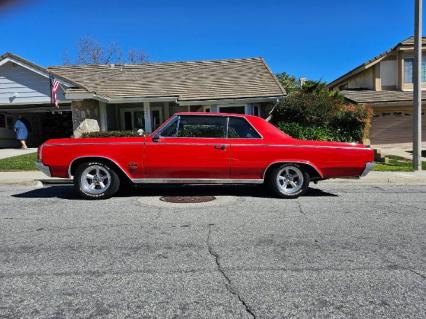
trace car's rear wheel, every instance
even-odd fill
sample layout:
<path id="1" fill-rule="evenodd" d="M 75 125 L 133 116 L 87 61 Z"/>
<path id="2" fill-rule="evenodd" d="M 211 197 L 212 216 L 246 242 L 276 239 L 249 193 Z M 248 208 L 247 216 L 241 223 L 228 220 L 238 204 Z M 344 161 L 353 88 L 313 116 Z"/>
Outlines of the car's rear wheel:
<path id="1" fill-rule="evenodd" d="M 116 194 L 120 186 L 120 181 L 119 177 L 115 171 L 107 165 L 103 163 L 93 161 L 95 162 L 87 162 L 80 165 L 77 169 L 74 178 L 74 184 L 77 191 L 79 192 L 81 196 L 87 199 L 106 199 Z"/>
<path id="2" fill-rule="evenodd" d="M 278 197 L 285 198 L 296 198 L 301 195 L 305 193 L 309 185 L 310 178 L 308 173 L 300 166 L 296 164 L 284 164 L 273 168 L 267 178 L 267 183 L 270 188 Z"/>

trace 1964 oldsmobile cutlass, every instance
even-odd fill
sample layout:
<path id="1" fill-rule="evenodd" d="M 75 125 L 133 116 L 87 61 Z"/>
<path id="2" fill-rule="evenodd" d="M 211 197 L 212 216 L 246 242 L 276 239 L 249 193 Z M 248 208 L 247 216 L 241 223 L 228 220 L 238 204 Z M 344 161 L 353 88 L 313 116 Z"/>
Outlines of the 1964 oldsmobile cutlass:
<path id="1" fill-rule="evenodd" d="M 372 150 L 360 144 L 298 140 L 290 137 L 260 117 L 247 115 L 214 113 L 177 113 L 149 136 L 118 138 L 73 138 L 49 140 L 40 146 L 38 153 L 38 168 L 52 177 L 74 177 L 75 188 L 84 198 L 93 199 L 109 198 L 115 194 L 123 182 L 141 183 L 210 184 L 267 184 L 277 196 L 285 198 L 294 198 L 303 194 L 308 189 L 309 182 L 340 177 L 358 177 L 366 175 L 371 168 L 374 156 Z"/>

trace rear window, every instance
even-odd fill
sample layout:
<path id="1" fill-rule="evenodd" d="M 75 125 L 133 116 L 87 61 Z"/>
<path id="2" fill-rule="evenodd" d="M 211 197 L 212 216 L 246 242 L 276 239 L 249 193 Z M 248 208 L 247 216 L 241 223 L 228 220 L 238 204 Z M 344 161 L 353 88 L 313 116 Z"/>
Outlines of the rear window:
<path id="1" fill-rule="evenodd" d="M 229 119 L 228 136 L 230 138 L 261 138 L 261 137 L 251 125 L 243 118 L 230 117 Z"/>

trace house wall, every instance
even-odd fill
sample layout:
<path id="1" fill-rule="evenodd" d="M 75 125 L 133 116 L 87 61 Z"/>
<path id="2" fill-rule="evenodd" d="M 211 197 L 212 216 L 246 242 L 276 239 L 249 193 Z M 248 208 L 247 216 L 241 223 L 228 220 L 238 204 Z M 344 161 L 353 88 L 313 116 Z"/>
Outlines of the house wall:
<path id="1" fill-rule="evenodd" d="M 359 74 L 355 76 L 348 81 L 348 89 L 374 89 L 374 80 L 373 82 L 374 76 L 374 72 L 373 68 L 370 68 Z"/>
<path id="2" fill-rule="evenodd" d="M 43 76 L 11 62 L 8 62 L 0 66 L 0 104 L 7 105 L 27 104 L 50 103 L 50 84 L 49 79 Z M 58 98 L 61 100 L 65 100 L 61 89 L 58 93 Z"/>
<path id="3" fill-rule="evenodd" d="M 396 88 L 398 84 L 398 63 L 397 59 L 391 59 L 389 60 L 385 60 L 381 62 L 380 63 L 380 76 L 382 89 L 396 89 Z"/>

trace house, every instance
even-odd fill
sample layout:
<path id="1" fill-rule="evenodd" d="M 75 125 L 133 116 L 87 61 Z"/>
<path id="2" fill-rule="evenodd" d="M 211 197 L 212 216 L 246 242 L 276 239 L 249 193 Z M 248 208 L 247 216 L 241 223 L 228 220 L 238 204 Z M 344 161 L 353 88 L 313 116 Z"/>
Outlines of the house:
<path id="1" fill-rule="evenodd" d="M 174 113 L 184 111 L 227 112 L 265 116 L 270 108 L 286 94 L 284 90 L 262 58 L 247 58 L 208 61 L 133 64 L 87 65 L 49 67 L 48 70 L 57 78 L 66 82 L 72 82 L 73 86 L 65 89 L 65 98 L 71 102 L 72 117 L 74 133 L 78 135 L 77 129 L 84 119 L 90 118 L 98 121 L 101 130 L 136 130 L 141 128 L 150 133 Z"/>
<path id="2" fill-rule="evenodd" d="M 31 130 L 29 137 L 29 145 L 37 145 L 41 143 L 45 140 L 54 137 L 68 137 L 72 135 L 71 108 L 71 103 L 65 99 L 63 89 L 70 86 L 70 84 L 61 80 L 61 88 L 58 93 L 58 97 L 60 101 L 59 108 L 50 106 L 50 83 L 48 71 L 44 68 L 9 52 L 0 56 L 0 147 L 15 147 L 19 145 L 15 138 L 13 127 L 16 120 L 20 115 L 30 124 Z"/>
<path id="3" fill-rule="evenodd" d="M 364 63 L 329 83 L 328 87 L 333 90 L 339 90 L 348 101 L 359 104 L 366 104 L 372 107 L 374 114 L 369 136 L 372 145 L 382 148 L 402 148 L 411 149 L 412 145 L 413 101 L 413 74 L 414 52 L 414 39 L 410 37 L 383 53 Z M 426 89 L 426 49 L 423 49 L 422 76 L 422 90 Z M 423 147 L 426 147 L 426 124 L 423 119 L 422 131 L 423 137 Z M 426 90 L 421 97 L 423 98 L 422 109 L 425 110 L 426 96 Z M 426 43 L 426 38 L 423 38 L 423 47 Z"/>
<path id="4" fill-rule="evenodd" d="M 31 123 L 30 145 L 37 146 L 48 138 L 76 136 L 80 135 L 78 128 L 86 119 L 96 120 L 100 130 L 137 130 L 141 128 L 150 133 L 176 112 L 185 111 L 228 112 L 266 116 L 275 103 L 284 97 L 285 92 L 262 58 L 254 58 L 185 62 L 148 63 L 144 64 L 76 65 L 57 66 L 44 68 L 11 53 L 0 55 L 0 147 L 8 147 L 17 145 L 14 136 L 13 125 L 18 116 L 22 116 Z M 49 74 L 61 82 L 59 95 L 60 109 L 50 106 L 50 89 Z"/>

